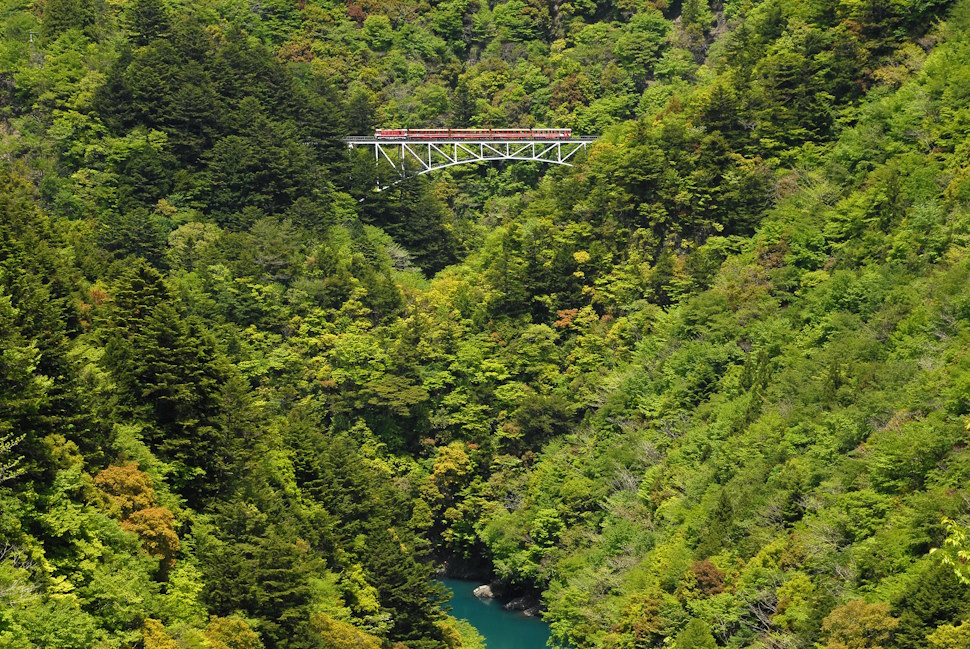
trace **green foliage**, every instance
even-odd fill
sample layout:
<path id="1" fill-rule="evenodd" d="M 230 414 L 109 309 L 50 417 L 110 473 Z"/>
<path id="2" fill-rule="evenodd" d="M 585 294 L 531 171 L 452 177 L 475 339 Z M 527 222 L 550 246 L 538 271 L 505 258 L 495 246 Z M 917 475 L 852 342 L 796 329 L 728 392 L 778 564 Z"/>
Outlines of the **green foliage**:
<path id="1" fill-rule="evenodd" d="M 42 25 L 42 35 L 52 40 L 71 29 L 81 29 L 90 28 L 96 20 L 96 11 L 95 4 L 89 0 L 49 0 L 44 6 Z"/>
<path id="2" fill-rule="evenodd" d="M 927 636 L 927 640 L 933 649 L 958 649 L 961 647 L 966 647 L 970 641 L 970 626 L 965 622 L 958 626 L 950 625 L 942 625 L 936 629 L 933 633 Z"/>
<path id="3" fill-rule="evenodd" d="M 824 647 L 834 649 L 850 649 L 881 648 L 890 638 L 899 621 L 889 615 L 889 607 L 886 603 L 869 604 L 861 600 L 853 600 L 831 611 L 822 624 L 822 636 L 824 640 Z"/>
<path id="4" fill-rule="evenodd" d="M 970 574 L 966 565 L 970 556 L 967 549 L 968 543 L 968 535 L 966 529 L 955 521 L 944 517 L 943 522 L 947 532 L 942 548 L 935 548 L 930 552 L 939 552 L 938 557 L 945 565 L 951 568 L 961 583 L 970 584 Z"/>
<path id="5" fill-rule="evenodd" d="M 136 0 L 127 7 L 127 16 L 134 43 L 138 45 L 147 45 L 153 41 L 170 35 L 172 27 L 172 19 L 168 9 L 161 0 Z"/>
<path id="6" fill-rule="evenodd" d="M 372 14 L 365 19 L 363 25 L 363 35 L 369 47 L 376 51 L 383 51 L 388 49 L 392 45 L 393 34 L 390 21 L 386 16 L 378 14 Z"/>
<path id="7" fill-rule="evenodd" d="M 306 648 L 326 646 L 480 648 L 480 635 L 443 615 L 433 563 L 482 565 L 517 594 L 540 597 L 555 640 L 576 647 L 965 647 L 965 504 L 968 477 L 970 213 L 967 147 L 970 9 L 964 0 L 872 2 L 509 2 L 188 3 L 49 0 L 34 7 L 5 3 L 0 73 L 0 646 Z M 382 126 L 443 127 L 559 126 L 603 136 L 571 169 L 459 167 L 374 194 L 389 170 L 345 149 L 338 137 Z"/>
<path id="8" fill-rule="evenodd" d="M 710 628 L 704 621 L 694 618 L 676 635 L 675 646 L 679 649 L 715 649 L 717 645 Z"/>

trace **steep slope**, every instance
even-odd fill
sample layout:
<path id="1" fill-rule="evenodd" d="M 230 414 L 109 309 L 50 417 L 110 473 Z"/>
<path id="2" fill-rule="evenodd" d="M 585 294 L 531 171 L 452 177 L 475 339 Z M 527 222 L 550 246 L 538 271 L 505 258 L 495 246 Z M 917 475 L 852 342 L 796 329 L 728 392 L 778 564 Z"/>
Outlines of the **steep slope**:
<path id="1" fill-rule="evenodd" d="M 0 208 L 0 643 L 9 646 L 476 647 L 477 634 L 440 613 L 430 557 L 483 568 L 521 592 L 541 593 L 556 639 L 576 647 L 811 646 L 955 647 L 965 643 L 968 593 L 952 570 L 927 553 L 945 540 L 943 517 L 965 517 L 966 320 L 970 10 L 966 2 L 897 2 L 555 3 L 265 3 L 49 0 L 41 6 L 4 2 L 0 75 L 4 100 Z M 334 136 L 382 125 L 448 124 L 559 125 L 605 135 L 573 171 L 463 169 L 375 196 L 373 162 L 345 154 Z"/>

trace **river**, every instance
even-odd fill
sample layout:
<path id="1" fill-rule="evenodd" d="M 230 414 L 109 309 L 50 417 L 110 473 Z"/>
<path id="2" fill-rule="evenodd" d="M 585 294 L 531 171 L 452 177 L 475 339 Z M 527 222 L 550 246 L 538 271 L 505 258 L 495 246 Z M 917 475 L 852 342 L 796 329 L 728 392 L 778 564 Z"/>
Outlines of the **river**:
<path id="1" fill-rule="evenodd" d="M 544 649 L 550 634 L 548 626 L 538 618 L 527 616 L 520 612 L 505 611 L 499 602 L 489 599 L 483 600 L 474 596 L 473 589 L 482 583 L 444 578 L 443 584 L 454 593 L 448 604 L 452 607 L 451 613 L 455 618 L 466 619 L 485 637 L 487 649 Z"/>

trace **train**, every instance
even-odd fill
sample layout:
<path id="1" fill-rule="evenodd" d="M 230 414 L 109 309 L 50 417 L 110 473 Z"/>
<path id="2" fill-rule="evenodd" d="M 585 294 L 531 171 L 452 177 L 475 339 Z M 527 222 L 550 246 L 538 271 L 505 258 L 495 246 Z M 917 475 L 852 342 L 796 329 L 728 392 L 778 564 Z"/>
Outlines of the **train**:
<path id="1" fill-rule="evenodd" d="M 435 140 L 439 139 L 456 140 L 564 140 L 572 138 L 572 130 L 568 128 L 526 128 L 504 129 L 456 129 L 439 128 L 435 129 L 375 129 L 375 138 L 382 140 Z"/>

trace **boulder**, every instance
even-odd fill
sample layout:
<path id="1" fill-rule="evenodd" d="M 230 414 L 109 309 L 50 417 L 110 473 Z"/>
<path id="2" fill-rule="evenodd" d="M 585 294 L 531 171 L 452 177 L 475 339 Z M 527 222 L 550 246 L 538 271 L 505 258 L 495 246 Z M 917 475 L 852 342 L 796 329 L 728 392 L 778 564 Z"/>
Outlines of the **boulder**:
<path id="1" fill-rule="evenodd" d="M 534 597 L 522 596 L 510 600 L 504 604 L 503 608 L 508 611 L 520 611 L 527 616 L 538 616 L 540 609 L 539 605 Z"/>

